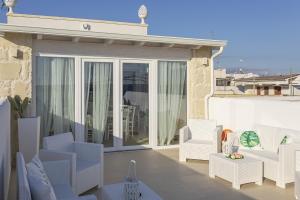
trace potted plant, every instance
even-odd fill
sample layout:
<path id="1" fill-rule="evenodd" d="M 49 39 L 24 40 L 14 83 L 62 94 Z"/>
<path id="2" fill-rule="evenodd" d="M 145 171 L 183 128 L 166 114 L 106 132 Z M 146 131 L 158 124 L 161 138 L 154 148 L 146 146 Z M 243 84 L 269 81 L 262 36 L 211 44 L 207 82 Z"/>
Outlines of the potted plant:
<path id="1" fill-rule="evenodd" d="M 30 161 L 38 152 L 39 151 L 40 137 L 40 117 L 25 117 L 25 113 L 28 105 L 30 102 L 28 97 L 27 97 L 22 100 L 20 96 L 16 95 L 15 97 L 8 97 L 9 102 L 10 102 L 13 114 L 14 115 L 18 122 L 18 135 L 19 147 L 19 151 L 23 153 L 26 162 Z"/>
<path id="2" fill-rule="evenodd" d="M 8 9 L 8 13 L 13 13 L 13 8 L 16 4 L 17 0 L 2 0 L 2 3 L 1 8 L 7 7 Z"/>

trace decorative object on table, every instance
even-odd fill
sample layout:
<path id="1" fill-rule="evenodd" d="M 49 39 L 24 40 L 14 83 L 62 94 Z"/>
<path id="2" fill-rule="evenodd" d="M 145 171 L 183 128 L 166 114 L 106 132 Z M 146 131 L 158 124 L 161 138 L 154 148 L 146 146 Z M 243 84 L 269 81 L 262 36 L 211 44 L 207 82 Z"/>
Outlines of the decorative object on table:
<path id="1" fill-rule="evenodd" d="M 19 150 L 23 155 L 25 159 L 26 162 L 28 162 L 39 152 L 40 136 L 40 117 L 25 117 L 25 113 L 28 106 L 30 102 L 29 98 L 27 97 L 22 100 L 20 96 L 16 95 L 15 97 L 8 97 L 9 102 L 10 102 L 13 113 L 13 114 L 18 121 L 18 132 Z"/>
<path id="2" fill-rule="evenodd" d="M 234 153 L 238 153 L 239 147 L 238 145 L 232 145 L 231 150 L 232 148 L 231 152 Z"/>
<path id="3" fill-rule="evenodd" d="M 234 160 L 237 159 L 243 159 L 244 157 L 242 154 L 238 153 L 230 153 L 232 154 L 227 154 L 225 155 L 226 157 Z"/>
<path id="4" fill-rule="evenodd" d="M 139 187 L 139 181 L 137 180 L 136 173 L 136 161 L 134 160 L 132 160 L 129 162 L 128 175 L 125 179 L 123 191 L 124 193 L 124 199 L 127 200 L 139 200 L 141 199 L 141 195 Z"/>
<path id="5" fill-rule="evenodd" d="M 252 148 L 260 144 L 260 141 L 258 136 L 256 132 L 254 131 L 246 131 L 242 133 L 240 137 L 240 141 L 241 145 L 245 147 Z"/>
<path id="6" fill-rule="evenodd" d="M 228 136 L 233 132 L 231 129 L 224 129 L 222 132 L 221 136 L 222 148 L 222 152 L 226 152 L 228 151 L 227 148 L 228 148 L 227 141 Z"/>
<path id="7" fill-rule="evenodd" d="M 239 143 L 239 139 L 237 133 L 231 131 L 230 134 L 227 134 L 226 139 L 226 141 L 224 141 L 222 148 L 224 154 L 229 154 L 237 152 L 238 150 Z"/>

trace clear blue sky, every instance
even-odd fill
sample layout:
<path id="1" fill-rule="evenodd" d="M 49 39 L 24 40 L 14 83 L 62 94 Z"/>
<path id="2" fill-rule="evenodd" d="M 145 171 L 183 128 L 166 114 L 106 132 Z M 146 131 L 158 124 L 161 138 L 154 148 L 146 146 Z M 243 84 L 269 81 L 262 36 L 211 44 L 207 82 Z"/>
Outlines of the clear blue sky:
<path id="1" fill-rule="evenodd" d="M 149 15 L 147 22 L 149 25 L 149 33 L 156 35 L 167 35 L 198 38 L 221 39 L 228 40 L 228 44 L 224 53 L 217 63 L 218 65 L 230 68 L 265 69 L 274 73 L 287 72 L 291 69 L 295 72 L 300 72 L 300 0 L 184 0 L 79 0 L 18 0 L 18 4 L 14 11 L 18 13 L 35 14 L 97 19 L 138 22 L 137 11 L 140 5 L 144 4 L 148 7 Z M 1 12 L 1 22 L 5 21 L 4 11 Z"/>

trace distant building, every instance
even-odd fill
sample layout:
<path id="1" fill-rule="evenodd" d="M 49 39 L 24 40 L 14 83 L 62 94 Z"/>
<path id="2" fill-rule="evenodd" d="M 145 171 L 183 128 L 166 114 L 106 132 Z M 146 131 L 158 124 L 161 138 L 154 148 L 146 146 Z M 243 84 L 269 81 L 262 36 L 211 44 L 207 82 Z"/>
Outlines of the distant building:
<path id="1" fill-rule="evenodd" d="M 289 96 L 300 95 L 300 74 L 281 75 L 271 76 L 260 76 L 256 74 L 252 73 L 233 73 L 227 74 L 226 69 L 216 69 L 214 72 L 216 81 L 215 86 L 215 94 L 220 95 L 284 95 Z"/>
<path id="2" fill-rule="evenodd" d="M 290 75 L 286 75 L 268 76 L 264 76 L 248 78 L 242 78 L 233 80 L 232 84 L 237 87 L 241 89 L 245 94 L 262 95 L 287 95 L 291 96 L 296 95 L 300 95 L 300 74 L 292 74 Z"/>
<path id="3" fill-rule="evenodd" d="M 232 95 L 239 94 L 241 95 L 245 93 L 239 89 L 241 88 L 239 88 L 233 84 L 235 79 L 246 78 L 254 77 L 258 77 L 258 75 L 257 74 L 249 73 L 231 73 L 227 74 L 226 69 L 222 68 L 220 69 L 216 69 L 214 70 L 215 84 L 215 94 L 226 95 Z"/>

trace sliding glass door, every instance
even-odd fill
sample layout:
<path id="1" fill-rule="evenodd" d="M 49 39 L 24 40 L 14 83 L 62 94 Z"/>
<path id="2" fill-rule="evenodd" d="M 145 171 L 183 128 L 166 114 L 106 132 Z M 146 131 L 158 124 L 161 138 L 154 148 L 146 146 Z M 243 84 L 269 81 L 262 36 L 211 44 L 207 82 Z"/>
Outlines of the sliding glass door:
<path id="1" fill-rule="evenodd" d="M 144 63 L 124 62 L 122 65 L 122 115 L 121 120 L 122 126 L 122 130 L 123 146 L 149 145 L 149 63 Z"/>
<path id="2" fill-rule="evenodd" d="M 112 150 L 130 149 L 178 144 L 179 140 L 179 129 L 186 124 L 187 109 L 186 88 L 186 62 L 170 61 L 116 59 L 110 58 L 104 59 L 73 57 L 44 57 L 37 57 L 35 68 L 35 83 L 36 91 L 35 95 L 36 115 L 41 117 L 41 137 L 67 132 L 73 132 L 77 140 L 93 143 L 100 143 Z"/>
<path id="3" fill-rule="evenodd" d="M 85 141 L 95 143 L 104 144 L 105 147 L 113 147 L 113 82 L 113 62 L 84 62 L 84 121 L 85 127 L 84 129 Z"/>
<path id="4" fill-rule="evenodd" d="M 35 70 L 36 78 L 36 114 L 41 117 L 41 137 L 46 136 L 57 134 L 65 132 L 70 132 L 75 133 L 75 97 L 75 63 L 73 58 L 69 58 L 41 57 L 37 57 L 36 72 Z"/>

